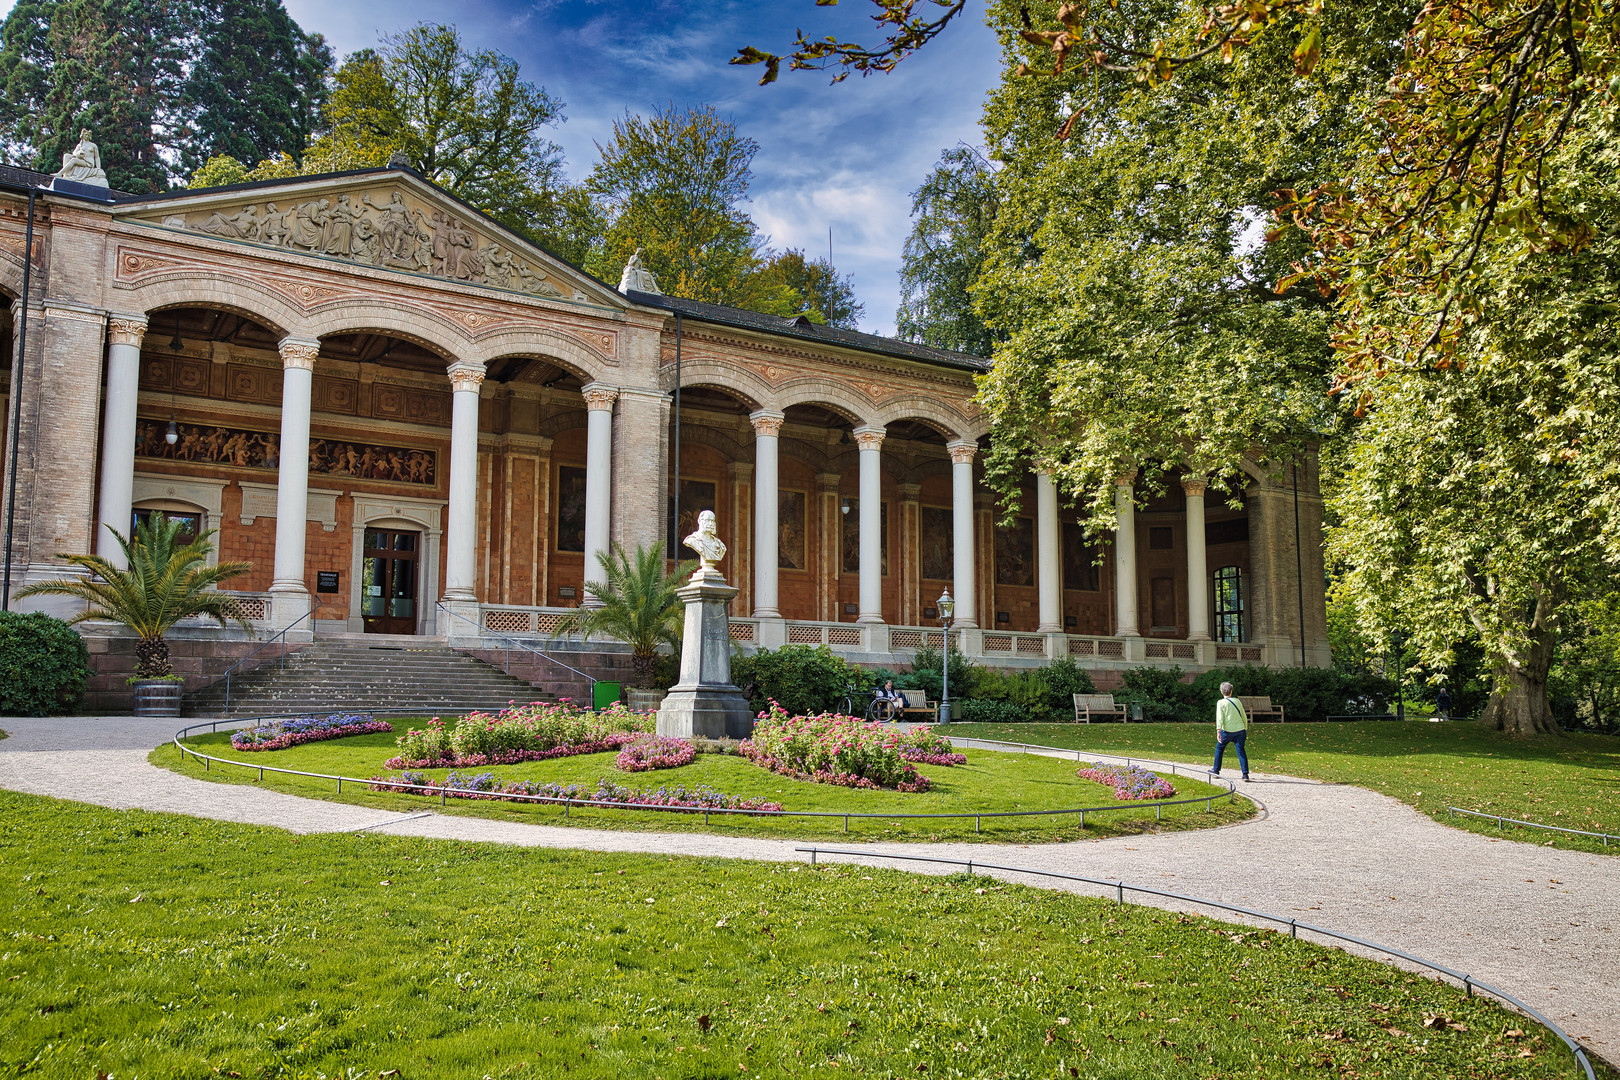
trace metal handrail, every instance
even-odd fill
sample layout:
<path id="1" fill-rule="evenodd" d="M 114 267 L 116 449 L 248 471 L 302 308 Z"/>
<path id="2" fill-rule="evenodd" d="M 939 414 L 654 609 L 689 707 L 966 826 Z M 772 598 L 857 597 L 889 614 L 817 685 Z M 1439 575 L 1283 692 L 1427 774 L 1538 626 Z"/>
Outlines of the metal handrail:
<path id="1" fill-rule="evenodd" d="M 1108 880 L 1040 869 L 966 860 L 904 854 L 808 847 L 794 850 L 811 855 L 810 864 L 817 865 L 817 855 L 833 855 L 867 859 L 884 859 L 966 867 L 970 876 L 975 868 L 1079 882 L 1114 890 L 1119 904 L 1124 905 L 1127 891 L 1206 906 L 1288 926 L 1292 937 L 1296 938 L 1301 930 L 1352 943 L 1435 971 L 1459 981 L 1469 996 L 1478 990 L 1502 1000 L 1539 1022 L 1555 1034 L 1573 1054 L 1588 1080 L 1596 1079 L 1584 1048 L 1557 1024 L 1523 1001 L 1492 985 L 1474 979 L 1469 975 L 1397 948 L 1366 940 L 1357 936 L 1245 907 L 1146 886 L 1133 885 L 1120 880 Z"/>
<path id="2" fill-rule="evenodd" d="M 566 814 L 570 807 L 619 809 L 679 813 L 703 813 L 706 824 L 710 814 L 768 817 L 842 818 L 846 834 L 851 819 L 975 819 L 975 832 L 982 832 L 983 818 L 1079 815 L 1082 829 L 1088 813 L 1155 808 L 1157 821 L 1162 821 L 1163 808 L 1206 802 L 1206 812 L 1211 811 L 1214 798 L 1236 799 L 1236 784 L 1221 778 L 1227 789 L 1223 794 L 1172 800 L 1134 800 L 1106 805 L 1049 810 L 977 811 L 932 814 L 770 810 L 657 806 L 589 799 L 502 793 L 466 792 L 473 796 L 494 794 L 501 800 L 562 805 Z M 377 778 L 363 778 L 282 768 L 211 756 L 184 745 L 181 739 L 206 726 L 216 733 L 220 725 L 297 718 L 310 714 L 298 713 L 242 718 L 221 718 L 186 726 L 175 734 L 172 741 L 184 758 L 186 754 L 205 763 L 205 769 L 216 763 L 257 771 L 261 780 L 266 772 L 334 780 L 341 794 L 343 782 L 371 786 Z M 425 795 L 440 794 L 442 806 L 452 790 L 432 785 L 387 781 L 389 787 L 416 790 Z M 421 710 L 393 710 L 395 715 L 418 715 Z M 1154 762 L 1176 771 L 1175 763 Z"/>
<path id="3" fill-rule="evenodd" d="M 515 643 L 520 649 L 545 659 L 589 681 L 593 689 L 594 700 L 594 687 L 599 680 L 585 672 L 571 666 L 542 650 L 526 644 L 520 639 L 489 630 L 485 627 L 446 606 L 443 601 L 434 602 L 437 609 L 478 629 L 480 638 L 486 635 L 492 636 L 506 643 L 503 670 L 504 674 L 510 674 L 510 646 Z"/>
<path id="4" fill-rule="evenodd" d="M 1452 815 L 1460 814 L 1494 820 L 1498 823 L 1499 829 L 1505 828 L 1504 823 L 1508 823 L 1550 831 L 1602 839 L 1605 848 L 1610 839 L 1620 840 L 1620 836 L 1609 834 L 1548 825 L 1492 814 L 1452 807 L 1447 808 Z"/>
<path id="5" fill-rule="evenodd" d="M 226 683 L 225 708 L 228 713 L 230 707 L 231 685 L 232 674 L 248 660 L 280 639 L 282 647 L 278 663 L 278 670 L 284 670 L 286 654 L 286 634 L 308 618 L 311 622 L 310 629 L 313 635 L 314 616 L 322 604 L 317 594 L 311 593 L 310 597 L 313 602 L 310 610 L 264 642 L 260 646 L 241 658 L 225 670 L 223 674 Z"/>

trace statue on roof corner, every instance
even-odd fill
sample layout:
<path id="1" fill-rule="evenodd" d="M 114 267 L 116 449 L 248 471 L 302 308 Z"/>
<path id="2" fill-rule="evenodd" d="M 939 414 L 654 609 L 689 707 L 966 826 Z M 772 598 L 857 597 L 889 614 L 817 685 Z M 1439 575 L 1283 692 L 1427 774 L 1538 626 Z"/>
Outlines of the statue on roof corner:
<path id="1" fill-rule="evenodd" d="M 81 129 L 78 145 L 63 155 L 62 169 L 53 176 L 61 179 L 84 184 L 103 187 L 110 186 L 102 164 L 98 146 L 91 139 L 90 129 Z"/>
<path id="2" fill-rule="evenodd" d="M 639 246 L 624 267 L 618 288 L 621 294 L 632 290 L 662 295 L 654 273 L 646 268 L 643 261 L 644 249 Z"/>

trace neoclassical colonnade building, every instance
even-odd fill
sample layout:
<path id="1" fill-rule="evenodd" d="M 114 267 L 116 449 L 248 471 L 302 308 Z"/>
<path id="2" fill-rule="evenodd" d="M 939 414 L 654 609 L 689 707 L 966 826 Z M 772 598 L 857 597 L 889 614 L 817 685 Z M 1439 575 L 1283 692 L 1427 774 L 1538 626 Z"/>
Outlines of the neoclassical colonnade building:
<path id="1" fill-rule="evenodd" d="M 542 638 L 601 572 L 596 557 L 616 541 L 629 549 L 686 534 L 699 511 L 712 508 L 731 551 L 721 569 L 740 589 L 731 635 L 743 647 L 820 642 L 862 661 L 898 662 L 939 635 L 935 597 L 951 588 L 964 652 L 1014 667 L 1068 655 L 1105 672 L 1138 664 L 1327 663 L 1316 465 L 1277 481 L 1255 463 L 1239 509 L 1211 499 L 1195 477 L 1153 499 L 1120 477 L 1118 535 L 1094 550 L 1048 477 L 1032 474 L 1012 525 L 980 479 L 987 424 L 972 400 L 980 359 L 885 338 L 608 285 L 561 261 L 401 167 L 132 197 L 17 169 L 0 170 L 0 287 L 5 351 L 15 357 L 5 406 L 21 405 L 16 467 L 13 587 L 63 573 L 59 555 L 94 551 L 119 559 L 110 531 L 156 510 L 218 531 L 218 558 L 251 560 L 240 607 L 266 632 L 296 623 L 315 632 Z M 29 188 L 40 188 L 32 210 L 34 241 L 26 350 L 17 350 Z"/>

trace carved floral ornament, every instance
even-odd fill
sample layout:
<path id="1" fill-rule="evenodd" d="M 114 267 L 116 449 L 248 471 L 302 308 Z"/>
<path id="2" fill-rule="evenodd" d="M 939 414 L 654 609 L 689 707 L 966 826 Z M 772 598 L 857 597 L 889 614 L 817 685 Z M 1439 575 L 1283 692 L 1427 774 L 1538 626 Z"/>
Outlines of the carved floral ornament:
<path id="1" fill-rule="evenodd" d="M 147 321 L 143 318 L 114 316 L 108 319 L 108 335 L 110 344 L 139 347 L 144 337 L 147 327 Z"/>
<path id="2" fill-rule="evenodd" d="M 616 388 L 592 384 L 583 388 L 582 391 L 588 410 L 595 411 L 602 411 L 611 410 L 617 398 L 619 392 Z"/>
<path id="3" fill-rule="evenodd" d="M 885 429 L 861 428 L 853 432 L 854 438 L 860 450 L 864 451 L 871 450 L 879 450 L 886 435 Z"/>
<path id="4" fill-rule="evenodd" d="M 779 437 L 785 418 L 783 414 L 767 413 L 751 413 L 749 418 L 757 435 L 765 437 Z"/>
<path id="5" fill-rule="evenodd" d="M 485 377 L 485 369 L 482 364 L 467 362 L 458 362 L 448 367 L 448 375 L 451 381 L 453 392 L 477 392 Z"/>
<path id="6" fill-rule="evenodd" d="M 284 368 L 293 369 L 313 370 L 319 352 L 320 346 L 318 342 L 302 341 L 287 339 L 280 343 L 279 349 Z"/>
<path id="7" fill-rule="evenodd" d="M 947 448 L 951 459 L 954 464 L 971 465 L 974 460 L 978 447 L 976 443 L 970 442 L 953 442 Z"/>
<path id="8" fill-rule="evenodd" d="M 335 257 L 358 263 L 496 287 L 548 298 L 586 299 L 584 294 L 549 280 L 543 267 L 520 256 L 497 239 L 488 239 L 454 214 L 393 189 L 346 192 L 280 204 L 271 201 L 162 217 L 163 225 L 284 250 Z"/>
<path id="9" fill-rule="evenodd" d="M 1182 484 L 1184 494 L 1188 497 L 1202 498 L 1205 494 L 1207 489 L 1207 480 L 1202 477 L 1188 477 L 1183 479 Z"/>

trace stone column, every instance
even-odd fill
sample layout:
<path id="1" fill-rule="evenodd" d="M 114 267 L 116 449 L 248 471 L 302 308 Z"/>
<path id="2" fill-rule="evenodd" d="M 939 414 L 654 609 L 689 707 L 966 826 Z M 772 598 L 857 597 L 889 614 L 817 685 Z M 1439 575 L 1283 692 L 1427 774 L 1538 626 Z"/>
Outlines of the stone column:
<path id="1" fill-rule="evenodd" d="M 1116 620 L 1115 637 L 1139 637 L 1138 618 L 1138 599 L 1133 487 L 1137 472 L 1133 470 L 1124 474 L 1116 480 L 1116 511 L 1118 522 L 1115 537 L 1116 600 Z"/>
<path id="2" fill-rule="evenodd" d="M 1209 585 L 1206 554 L 1205 516 L 1206 480 L 1190 477 L 1183 480 L 1186 505 L 1186 524 L 1187 536 L 1189 641 L 1202 641 L 1210 639 Z"/>
<path id="3" fill-rule="evenodd" d="M 1056 486 L 1049 472 L 1037 472 L 1037 535 L 1038 633 L 1061 633 L 1063 629 L 1061 614 L 1061 578 L 1058 506 Z"/>
<path id="4" fill-rule="evenodd" d="M 319 341 L 291 338 L 282 339 L 279 348 L 284 367 L 278 477 L 276 533 L 273 582 L 269 590 L 273 596 L 273 624 L 279 628 L 288 626 L 309 612 L 311 605 L 305 579 L 310 419 L 313 371 L 320 346 Z"/>
<path id="5" fill-rule="evenodd" d="M 484 364 L 475 362 L 459 361 L 448 366 L 447 372 L 452 384 L 452 410 L 449 485 L 446 530 L 446 573 L 443 599 L 447 602 L 478 602 L 475 588 L 477 559 L 478 433 L 480 388 L 485 376 Z M 463 624 L 456 632 L 469 629 Z"/>
<path id="6" fill-rule="evenodd" d="M 859 532 L 860 558 L 858 623 L 883 623 L 881 592 L 882 585 L 881 568 L 881 472 L 880 453 L 886 429 L 870 426 L 863 426 L 854 430 L 853 434 L 859 447 Z"/>
<path id="7" fill-rule="evenodd" d="M 762 619 L 780 619 L 778 592 L 779 496 L 778 446 L 780 430 L 784 421 L 784 413 L 762 410 L 751 413 L 749 417 L 756 433 L 754 507 L 754 617 Z"/>
<path id="8" fill-rule="evenodd" d="M 957 615 L 955 626 L 961 629 L 978 628 L 973 509 L 973 461 L 978 447 L 976 441 L 962 440 L 949 443 L 947 447 L 952 461 L 953 501 L 953 590 Z"/>
<path id="9" fill-rule="evenodd" d="M 598 556 L 609 551 L 611 515 L 613 408 L 619 392 L 616 388 L 593 382 L 582 389 L 588 410 L 586 502 L 583 581 L 606 584 L 606 576 Z M 588 606 L 600 606 L 587 593 L 581 603 Z"/>
<path id="10" fill-rule="evenodd" d="M 94 545 L 97 552 L 119 569 L 128 569 L 125 554 L 108 527 L 128 536 L 132 528 L 132 501 L 139 379 L 140 346 L 147 324 L 145 315 L 115 316 L 109 319 L 106 394 L 103 416 L 99 502 L 99 522 Z"/>

